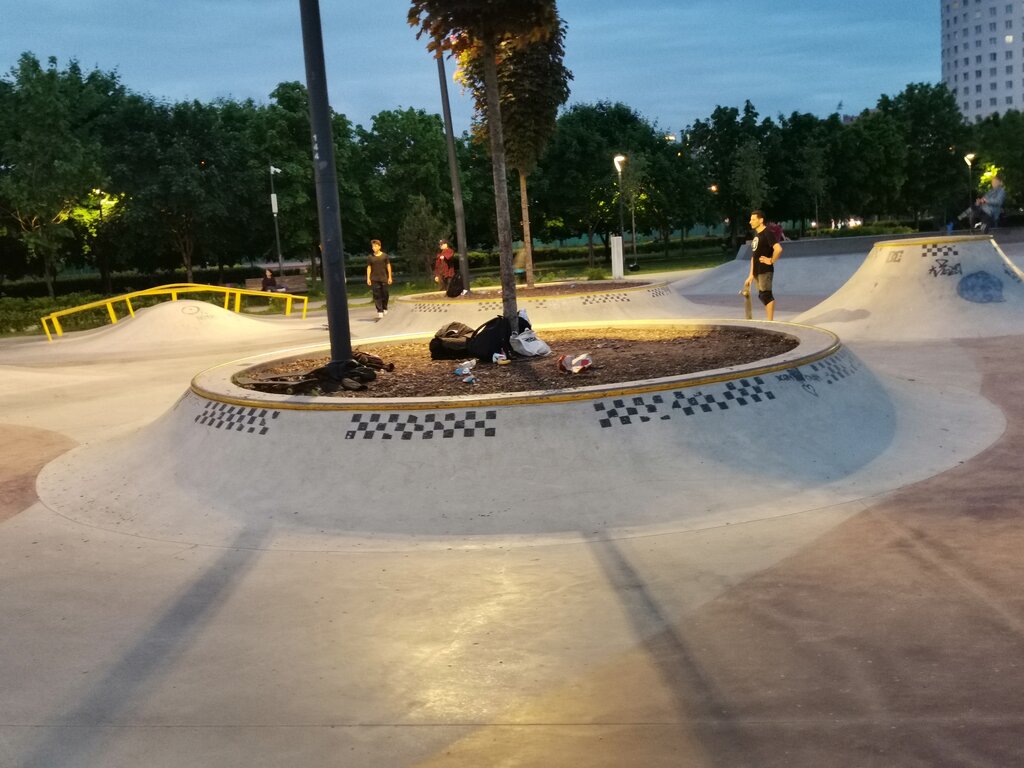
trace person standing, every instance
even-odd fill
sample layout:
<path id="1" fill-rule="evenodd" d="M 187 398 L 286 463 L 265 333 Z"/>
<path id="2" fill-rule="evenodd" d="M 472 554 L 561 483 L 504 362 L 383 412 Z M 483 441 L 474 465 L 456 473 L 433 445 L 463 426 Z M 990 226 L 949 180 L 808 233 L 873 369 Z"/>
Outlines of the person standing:
<path id="1" fill-rule="evenodd" d="M 750 226 L 755 231 L 751 245 L 752 251 L 750 272 L 744 284 L 744 290 L 749 291 L 752 283 L 756 282 L 759 298 L 765 307 L 767 320 L 771 321 L 774 317 L 775 300 L 772 290 L 775 263 L 782 254 L 782 247 L 770 230 L 766 227 L 764 213 L 757 209 L 750 215 Z"/>
<path id="2" fill-rule="evenodd" d="M 366 277 L 367 283 L 371 288 L 378 319 L 382 318 L 388 313 L 389 287 L 393 281 L 391 264 L 388 255 L 382 251 L 380 240 L 375 239 L 370 241 L 372 251 L 368 258 Z"/>
<path id="3" fill-rule="evenodd" d="M 441 289 L 447 292 L 452 279 L 455 275 L 455 267 L 453 262 L 454 252 L 450 247 L 446 240 L 442 239 L 439 243 L 434 269 L 434 281 L 440 285 Z"/>

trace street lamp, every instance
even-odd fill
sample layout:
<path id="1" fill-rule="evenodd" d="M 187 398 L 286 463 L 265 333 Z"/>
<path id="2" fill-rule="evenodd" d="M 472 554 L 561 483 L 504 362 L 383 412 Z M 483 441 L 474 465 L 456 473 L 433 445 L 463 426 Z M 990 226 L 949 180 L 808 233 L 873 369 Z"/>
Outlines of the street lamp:
<path id="1" fill-rule="evenodd" d="M 621 154 L 617 154 L 613 159 L 614 166 L 617 172 L 618 176 L 619 208 L 620 228 L 620 237 L 624 238 L 624 217 L 622 179 L 623 168 L 627 159 L 625 155 Z"/>
<path id="2" fill-rule="evenodd" d="M 276 247 L 279 266 L 278 274 L 283 276 L 283 260 L 281 248 L 278 221 L 278 203 L 276 194 L 274 190 L 274 175 L 282 171 L 271 164 L 269 168 L 271 192 L 270 198 L 274 224 Z"/>
<path id="3" fill-rule="evenodd" d="M 976 153 L 968 153 L 963 157 L 968 169 L 969 191 L 969 204 L 968 208 L 969 224 L 970 228 L 973 229 L 974 200 L 973 191 L 973 179 L 972 166 L 973 162 L 976 157 Z"/>

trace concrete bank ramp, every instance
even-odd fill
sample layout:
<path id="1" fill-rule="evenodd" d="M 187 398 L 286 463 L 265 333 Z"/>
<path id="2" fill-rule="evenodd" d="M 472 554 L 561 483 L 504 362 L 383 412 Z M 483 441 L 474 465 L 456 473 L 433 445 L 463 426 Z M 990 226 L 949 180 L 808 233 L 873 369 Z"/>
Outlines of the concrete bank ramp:
<path id="1" fill-rule="evenodd" d="M 962 394 L 935 393 L 924 413 L 914 411 L 912 397 L 875 376 L 856 355 L 822 330 L 777 323 L 765 327 L 799 336 L 802 344 L 788 354 L 753 365 L 621 386 L 509 396 L 391 400 L 290 397 L 249 392 L 231 385 L 231 376 L 273 356 L 235 362 L 207 371 L 166 415 L 126 439 L 78 448 L 47 467 L 39 477 L 38 494 L 52 510 L 83 523 L 128 534 L 193 543 L 225 545 L 249 527 L 271 531 L 269 548 L 327 550 L 509 544 L 701 528 L 814 509 L 857 499 L 933 473 L 954 463 L 957 453 L 947 438 L 965 409 Z M 970 418 L 975 425 L 994 422 L 981 406 Z"/>
<path id="2" fill-rule="evenodd" d="M 284 321 L 279 317 L 265 319 L 239 314 L 207 302 L 191 300 L 163 301 L 153 306 L 137 310 L 134 317 L 121 318 L 118 323 L 87 332 L 77 333 L 54 340 L 47 348 L 54 357 L 84 355 L 107 356 L 111 354 L 191 348 L 197 345 L 245 343 L 265 340 L 270 345 L 278 345 L 285 340 L 304 336 L 311 341 L 324 337 L 323 333 L 301 333 L 313 329 L 319 330 L 323 320 L 301 320 L 299 316 Z"/>
<path id="3" fill-rule="evenodd" d="M 775 282 L 775 292 L 783 302 L 786 296 L 827 296 L 840 288 L 856 271 L 864 261 L 866 253 L 856 253 L 793 257 L 787 254 L 785 249 L 777 267 Z M 749 273 L 750 263 L 747 259 L 730 261 L 694 275 L 682 277 L 671 284 L 672 289 L 685 296 L 735 296 Z"/>
<path id="4" fill-rule="evenodd" d="M 880 242 L 870 252 L 862 265 L 839 290 L 824 301 L 795 318 L 795 322 L 825 326 L 846 339 L 897 340 L 918 340 L 996 336 L 1024 333 L 1024 273 L 1012 263 L 989 236 L 954 236 Z"/>

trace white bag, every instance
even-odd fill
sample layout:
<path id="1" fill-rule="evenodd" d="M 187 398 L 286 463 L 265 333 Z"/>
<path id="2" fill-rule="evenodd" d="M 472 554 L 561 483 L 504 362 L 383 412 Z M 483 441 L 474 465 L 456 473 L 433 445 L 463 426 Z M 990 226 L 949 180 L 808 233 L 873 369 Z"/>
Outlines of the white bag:
<path id="1" fill-rule="evenodd" d="M 543 356 L 550 354 L 551 350 L 547 344 L 536 336 L 535 332 L 531 329 L 526 329 L 520 333 L 511 335 L 510 343 L 514 352 L 524 357 Z"/>

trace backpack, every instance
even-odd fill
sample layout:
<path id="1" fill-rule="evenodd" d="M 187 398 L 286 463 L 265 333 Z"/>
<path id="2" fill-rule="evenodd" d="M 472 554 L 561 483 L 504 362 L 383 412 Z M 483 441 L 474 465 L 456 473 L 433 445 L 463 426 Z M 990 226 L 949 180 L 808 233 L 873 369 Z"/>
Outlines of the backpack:
<path id="1" fill-rule="evenodd" d="M 432 359 L 463 359 L 470 354 L 467 347 L 470 336 L 474 333 L 473 329 L 459 322 L 450 322 L 439 329 L 429 343 L 429 348 Z"/>
<path id="2" fill-rule="evenodd" d="M 494 354 L 499 353 L 511 356 L 511 338 L 512 332 L 511 325 L 503 316 L 498 315 L 485 323 L 472 332 L 467 344 L 469 355 L 485 362 L 491 362 Z M 520 316 L 518 324 L 520 332 L 531 327 L 529 321 Z"/>
<path id="3" fill-rule="evenodd" d="M 446 297 L 453 298 L 460 296 L 462 293 L 464 286 L 460 273 L 456 272 L 450 280 L 448 287 L 446 290 Z"/>

